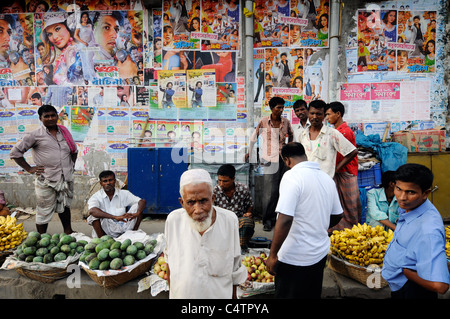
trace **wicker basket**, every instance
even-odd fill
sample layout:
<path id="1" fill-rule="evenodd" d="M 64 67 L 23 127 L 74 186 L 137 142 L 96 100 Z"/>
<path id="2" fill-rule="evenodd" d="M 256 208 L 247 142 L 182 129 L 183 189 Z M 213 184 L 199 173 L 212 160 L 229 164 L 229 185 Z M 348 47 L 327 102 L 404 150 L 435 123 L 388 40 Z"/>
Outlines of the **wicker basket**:
<path id="1" fill-rule="evenodd" d="M 364 267 L 352 264 L 336 256 L 329 254 L 328 257 L 328 267 L 332 270 L 347 277 L 351 278 L 367 286 L 369 277 L 374 273 L 366 268 L 368 267 Z M 375 287 L 371 289 L 380 289 L 385 287 L 389 284 L 380 276 L 379 284 Z"/>
<path id="2" fill-rule="evenodd" d="M 17 273 L 28 278 L 39 281 L 45 283 L 51 283 L 57 280 L 62 279 L 68 276 L 69 274 L 66 268 L 53 268 L 49 270 L 33 270 L 22 268 L 15 268 Z"/>
<path id="3" fill-rule="evenodd" d="M 152 262 L 155 259 L 153 258 L 140 264 L 136 267 L 130 271 L 124 271 L 114 275 L 100 276 L 97 275 L 96 271 L 87 268 L 83 265 L 80 265 L 89 276 L 95 282 L 102 287 L 107 288 L 115 288 L 143 274 L 151 268 Z"/>

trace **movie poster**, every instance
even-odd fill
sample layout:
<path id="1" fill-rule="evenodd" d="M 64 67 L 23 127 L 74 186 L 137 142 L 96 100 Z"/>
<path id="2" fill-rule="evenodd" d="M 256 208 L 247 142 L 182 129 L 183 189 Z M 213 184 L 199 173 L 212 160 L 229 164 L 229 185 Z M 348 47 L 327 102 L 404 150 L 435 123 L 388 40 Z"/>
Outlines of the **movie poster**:
<path id="1" fill-rule="evenodd" d="M 202 69 L 200 70 L 187 70 L 187 95 L 188 107 L 194 108 L 201 107 L 216 107 L 216 94 L 215 69 Z"/>
<path id="2" fill-rule="evenodd" d="M 200 1 L 198 0 L 163 0 L 163 9 L 162 13 L 163 19 L 163 29 L 162 33 L 163 45 L 163 49 L 168 50 L 174 49 L 195 50 L 199 50 L 200 48 L 201 40 L 191 37 L 191 32 L 199 32 L 200 24 L 199 16 L 200 10 L 199 11 Z"/>
<path id="3" fill-rule="evenodd" d="M 395 71 L 409 73 L 426 73 L 435 72 L 436 36 L 437 25 L 436 22 L 436 11 L 413 11 L 381 10 L 358 10 L 357 72 L 376 71 Z"/>
<path id="4" fill-rule="evenodd" d="M 194 22 L 194 26 L 201 21 L 201 24 L 192 36 L 202 38 L 202 50 L 220 50 L 218 51 L 231 50 L 235 51 L 239 50 L 239 23 L 240 16 L 239 1 L 235 0 L 226 1 L 222 0 L 215 1 L 209 0 L 201 0 L 201 18 Z"/>
<path id="5" fill-rule="evenodd" d="M 152 18 L 153 22 L 152 26 L 153 36 L 153 69 L 161 69 L 162 65 L 162 9 L 152 9 Z"/>
<path id="6" fill-rule="evenodd" d="M 290 33 L 288 19 L 290 15 L 290 5 L 289 0 L 282 0 L 278 1 L 270 0 L 256 0 L 254 4 L 255 5 L 254 16 L 254 48 L 265 47 L 288 47 L 290 44 Z"/>
<path id="7" fill-rule="evenodd" d="M 158 97 L 158 102 L 159 108 L 165 109 L 168 108 L 187 108 L 186 93 L 186 71 L 179 71 L 159 71 L 158 74 L 159 79 L 158 84 L 159 88 Z"/>
<path id="8" fill-rule="evenodd" d="M 83 85 L 87 83 L 94 85 L 138 85 L 143 81 L 143 77 L 139 79 L 139 71 L 143 74 L 143 10 L 129 10 L 127 11 L 88 11 L 35 13 L 35 19 L 40 21 L 40 36 L 37 40 L 35 54 L 38 67 L 43 71 L 45 85 Z"/>
<path id="9" fill-rule="evenodd" d="M 34 53 L 34 41 L 33 14 L 29 13 L 21 13 L 17 14 L 0 14 L 0 86 L 35 86 L 35 62 L 33 57 Z"/>
<path id="10" fill-rule="evenodd" d="M 83 142 L 89 130 L 94 114 L 94 108 L 87 106 L 81 106 L 75 105 L 70 107 L 70 130 L 74 140 L 78 142 Z"/>
<path id="11" fill-rule="evenodd" d="M 287 20 L 290 24 L 290 47 L 328 47 L 329 43 L 329 1 L 323 0 L 318 1 L 316 0 L 299 0 L 295 1 L 291 1 L 291 5 L 290 18 Z"/>
<path id="12" fill-rule="evenodd" d="M 415 73 L 432 73 L 436 72 L 435 65 L 436 49 L 437 17 L 437 11 L 398 11 L 398 42 L 404 45 L 404 48 L 398 47 L 397 56 L 398 54 L 397 69 L 400 72 Z"/>

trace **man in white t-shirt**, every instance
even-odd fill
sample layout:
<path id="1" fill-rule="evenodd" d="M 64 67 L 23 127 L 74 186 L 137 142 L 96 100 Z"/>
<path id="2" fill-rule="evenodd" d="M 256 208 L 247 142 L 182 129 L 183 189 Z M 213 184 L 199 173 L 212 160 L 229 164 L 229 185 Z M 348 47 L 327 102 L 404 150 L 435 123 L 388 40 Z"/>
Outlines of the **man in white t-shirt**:
<path id="1" fill-rule="evenodd" d="M 138 230 L 143 217 L 143 212 L 146 206 L 146 200 L 133 195 L 130 191 L 122 189 L 116 188 L 116 180 L 114 172 L 110 171 L 104 171 L 99 174 L 100 185 L 103 187 L 91 196 L 88 202 L 89 216 L 87 220 L 88 224 L 93 226 L 92 237 L 101 237 L 104 235 L 109 235 L 115 238 L 119 236 L 128 230 Z"/>
<path id="2" fill-rule="evenodd" d="M 284 174 L 280 186 L 280 195 L 276 210 L 278 216 L 274 231 L 269 257 L 266 263 L 269 272 L 275 275 L 275 298 L 285 299 L 296 298 L 321 298 L 323 272 L 330 247 L 330 241 L 327 230 L 338 223 L 343 214 L 335 183 L 332 178 L 321 170 L 318 163 L 308 161 L 302 144 L 293 141 L 282 148 L 281 154 L 285 163 L 290 169 Z"/>

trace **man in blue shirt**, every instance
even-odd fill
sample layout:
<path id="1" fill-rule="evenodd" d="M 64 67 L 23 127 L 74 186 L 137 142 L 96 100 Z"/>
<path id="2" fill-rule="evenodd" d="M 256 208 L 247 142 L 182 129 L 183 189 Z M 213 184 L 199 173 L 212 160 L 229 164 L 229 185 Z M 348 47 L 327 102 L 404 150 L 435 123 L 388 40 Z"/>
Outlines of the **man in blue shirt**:
<path id="1" fill-rule="evenodd" d="M 394 190 L 399 206 L 399 217 L 394 236 L 386 251 L 382 271 L 383 278 L 388 282 L 391 289 L 391 298 L 396 299 L 436 299 L 438 294 L 443 294 L 449 289 L 449 274 L 445 249 L 446 237 L 442 217 L 435 207 L 427 198 L 430 193 L 433 180 L 433 173 L 423 165 L 410 163 L 400 166 L 396 174 L 396 185 Z"/>

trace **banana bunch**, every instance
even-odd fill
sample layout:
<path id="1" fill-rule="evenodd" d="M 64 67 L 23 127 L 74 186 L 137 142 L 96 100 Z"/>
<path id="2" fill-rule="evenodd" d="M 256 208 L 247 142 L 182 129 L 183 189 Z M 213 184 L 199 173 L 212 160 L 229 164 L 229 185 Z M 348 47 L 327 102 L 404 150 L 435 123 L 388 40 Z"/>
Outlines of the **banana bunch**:
<path id="1" fill-rule="evenodd" d="M 450 225 L 445 227 L 446 238 L 446 242 L 445 249 L 447 258 L 450 259 Z"/>
<path id="2" fill-rule="evenodd" d="M 375 227 L 365 224 L 362 225 L 358 223 L 359 224 L 353 226 L 351 229 L 347 228 L 341 231 L 335 230 L 330 237 L 331 245 L 330 251 L 334 255 L 345 258 L 349 262 L 353 264 L 365 267 L 369 265 L 375 265 L 382 266 L 385 251 L 394 234 L 392 230 L 385 231 L 383 227 L 378 225 Z"/>
<path id="3" fill-rule="evenodd" d="M 16 218 L 9 215 L 5 216 L 0 216 L 0 251 L 5 251 L 13 248 L 19 245 L 27 236 L 27 232 L 23 228 L 23 223 L 17 224 Z"/>

